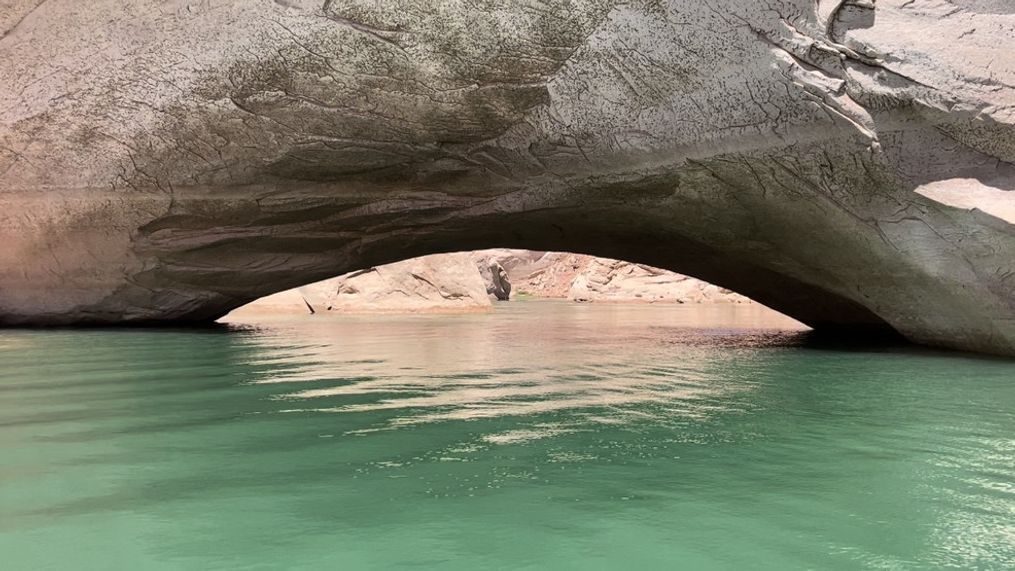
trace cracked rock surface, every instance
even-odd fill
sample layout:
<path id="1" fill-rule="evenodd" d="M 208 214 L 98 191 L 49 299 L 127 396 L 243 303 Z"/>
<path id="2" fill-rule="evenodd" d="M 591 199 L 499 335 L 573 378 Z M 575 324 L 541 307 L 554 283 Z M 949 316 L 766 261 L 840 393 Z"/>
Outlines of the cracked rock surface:
<path id="1" fill-rule="evenodd" d="M 488 0 L 288 0 L 228 1 L 0 0 L 0 322 L 8 325 L 208 321 L 259 297 L 347 272 L 425 254 L 499 247 L 579 252 L 651 265 L 698 277 L 755 299 L 816 328 L 851 331 L 895 330 L 916 343 L 1015 355 L 1015 227 L 1010 216 L 1015 174 L 1015 6 L 1005 0 Z"/>
<path id="2" fill-rule="evenodd" d="M 487 284 L 469 253 L 452 253 L 425 256 L 356 271 L 334 278 L 273 294 L 250 303 L 227 314 L 222 321 L 256 320 L 262 316 L 323 314 L 334 313 L 466 313 L 490 311 L 493 303 L 487 293 Z"/>
<path id="3" fill-rule="evenodd" d="M 567 299 L 574 301 L 599 301 L 629 303 L 751 303 L 749 298 L 693 278 L 646 265 L 579 254 L 503 249 L 490 249 L 471 253 L 488 285 L 492 278 L 490 266 L 500 267 L 510 282 L 508 296 L 517 294 L 528 298 Z"/>

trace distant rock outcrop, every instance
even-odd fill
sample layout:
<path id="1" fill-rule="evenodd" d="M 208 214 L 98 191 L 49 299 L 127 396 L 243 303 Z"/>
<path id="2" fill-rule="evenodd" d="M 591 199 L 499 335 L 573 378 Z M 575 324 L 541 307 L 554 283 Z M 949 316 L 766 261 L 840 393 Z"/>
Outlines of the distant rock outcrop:
<path id="1" fill-rule="evenodd" d="M 263 298 L 233 312 L 230 318 L 268 314 L 345 313 L 426 313 L 487 311 L 491 306 L 486 286 L 469 254 L 457 253 L 432 255 L 370 268 Z"/>
<path id="2" fill-rule="evenodd" d="M 500 263 L 494 259 L 481 253 L 477 253 L 473 255 L 475 263 L 483 280 L 486 285 L 486 290 L 491 300 L 502 301 L 509 300 L 512 292 L 512 284 L 508 277 L 508 273 Z"/>
<path id="3" fill-rule="evenodd" d="M 576 301 L 706 303 L 714 302 L 749 303 L 750 299 L 720 287 L 686 276 L 646 265 L 579 254 L 496 249 L 476 253 L 487 263 L 494 263 L 506 268 L 509 279 L 519 294 L 541 298 L 564 298 Z"/>
<path id="4" fill-rule="evenodd" d="M 367 269 L 342 276 L 332 281 L 330 295 L 325 297 L 324 306 L 325 311 L 356 312 L 403 312 L 486 311 L 491 304 L 486 292 L 486 287 L 468 254 L 457 253 L 432 255 Z"/>
<path id="5" fill-rule="evenodd" d="M 686 276 L 640 264 L 592 257 L 573 281 L 568 294 L 568 298 L 576 301 L 653 302 L 699 303 L 717 302 L 750 303 L 749 299 L 726 289 Z"/>
<path id="6" fill-rule="evenodd" d="M 529 298 L 568 299 L 575 301 L 700 303 L 722 302 L 750 303 L 748 298 L 700 280 L 644 265 L 577 254 L 504 249 L 493 249 L 467 253 L 431 255 L 359 271 L 262 298 L 234 312 L 233 316 L 270 314 L 411 312 L 467 312 L 488 310 L 492 301 L 509 301 L 513 292 Z"/>

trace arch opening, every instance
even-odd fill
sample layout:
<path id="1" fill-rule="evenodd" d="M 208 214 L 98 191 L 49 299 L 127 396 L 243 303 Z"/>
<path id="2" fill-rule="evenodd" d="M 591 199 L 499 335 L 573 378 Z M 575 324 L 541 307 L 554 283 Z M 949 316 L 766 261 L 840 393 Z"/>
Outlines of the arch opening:
<path id="1" fill-rule="evenodd" d="M 747 297 L 689 276 L 642 264 L 571 253 L 505 249 L 431 255 L 351 272 L 337 277 L 266 296 L 229 313 L 222 321 L 242 320 L 267 315 L 306 315 L 352 313 L 464 313 L 490 311 L 499 303 L 538 300 L 564 300 L 577 303 L 616 303 L 761 305 Z"/>
<path id="2" fill-rule="evenodd" d="M 363 209 L 361 221 L 344 213 L 334 222 L 319 219 L 323 212 L 290 212 L 244 223 L 259 235 L 254 239 L 231 239 L 174 252 L 172 265 L 164 265 L 152 277 L 162 284 L 169 281 L 202 288 L 201 296 L 188 295 L 206 301 L 179 320 L 212 321 L 257 299 L 343 274 L 428 255 L 499 248 L 568 252 L 640 264 L 689 276 L 749 298 L 820 331 L 842 334 L 893 335 L 893 328 L 866 307 L 842 295 L 758 263 L 759 252 L 789 265 L 771 246 L 745 245 L 734 237 L 739 228 L 720 229 L 726 235 L 719 244 L 712 245 L 674 232 L 673 221 L 660 210 L 650 217 L 650 204 L 621 203 L 616 199 L 590 210 L 577 203 L 534 208 L 526 204 L 504 204 L 502 200 L 486 200 L 462 217 L 461 206 L 447 196 L 432 208 L 421 208 L 417 201 L 394 205 L 387 199 Z M 304 225 L 309 214 L 320 230 L 311 234 L 298 227 L 298 235 L 279 232 L 279 226 L 299 219 Z M 694 226 L 717 228 L 715 221 L 704 217 Z M 367 238 L 357 226 L 368 226 Z M 176 235 L 176 239 L 186 241 L 186 235 Z"/>

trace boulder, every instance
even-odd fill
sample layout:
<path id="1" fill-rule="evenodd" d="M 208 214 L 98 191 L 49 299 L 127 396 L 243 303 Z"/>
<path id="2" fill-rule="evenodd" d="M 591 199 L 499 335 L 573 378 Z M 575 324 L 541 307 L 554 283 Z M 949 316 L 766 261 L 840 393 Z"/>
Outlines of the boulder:
<path id="1" fill-rule="evenodd" d="M 512 288 L 506 269 L 494 258 L 498 250 L 487 250 L 489 251 L 473 252 L 471 256 L 486 286 L 487 293 L 492 301 L 506 301 L 510 299 Z"/>
<path id="2" fill-rule="evenodd" d="M 493 262 L 487 267 L 490 274 L 490 280 L 488 283 L 488 293 L 494 296 L 495 300 L 506 301 L 510 299 L 512 285 L 509 280 L 505 268 L 496 262 Z"/>
<path id="3" fill-rule="evenodd" d="M 324 312 L 361 313 L 444 312 L 464 312 L 487 311 L 491 306 L 486 287 L 468 254 L 439 254 L 407 260 L 350 273 L 325 282 L 330 292 L 322 298 L 321 307 Z"/>

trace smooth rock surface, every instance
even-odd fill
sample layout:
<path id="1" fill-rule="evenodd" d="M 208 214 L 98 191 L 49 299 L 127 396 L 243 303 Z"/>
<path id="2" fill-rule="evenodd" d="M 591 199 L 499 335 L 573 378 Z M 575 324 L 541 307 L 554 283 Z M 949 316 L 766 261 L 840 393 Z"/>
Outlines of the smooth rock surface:
<path id="1" fill-rule="evenodd" d="M 412 313 L 488 311 L 491 307 L 485 284 L 468 253 L 458 253 L 427 256 L 370 268 L 263 298 L 230 313 L 229 318 L 251 316 L 266 313 Z"/>
<path id="2" fill-rule="evenodd" d="M 486 3 L 421 0 L 296 0 L 251 2 L 0 0 L 0 322 L 13 325 L 208 321 L 259 297 L 362 268 L 426 254 L 500 247 L 580 252 L 672 269 L 736 291 L 820 329 L 847 331 L 898 331 L 916 343 L 1015 355 L 1015 226 L 985 209 L 952 206 L 916 191 L 931 184 L 946 195 L 953 181 L 974 180 L 1005 202 L 1015 184 L 1015 9 L 1010 2 L 982 0 L 649 0 L 499 1 Z"/>
<path id="3" fill-rule="evenodd" d="M 318 313 L 322 308 L 316 301 L 310 301 L 314 298 L 305 292 L 304 288 L 297 288 L 269 295 L 234 310 L 222 318 L 226 321 L 239 318 L 243 319 L 277 315 L 310 315 Z"/>

